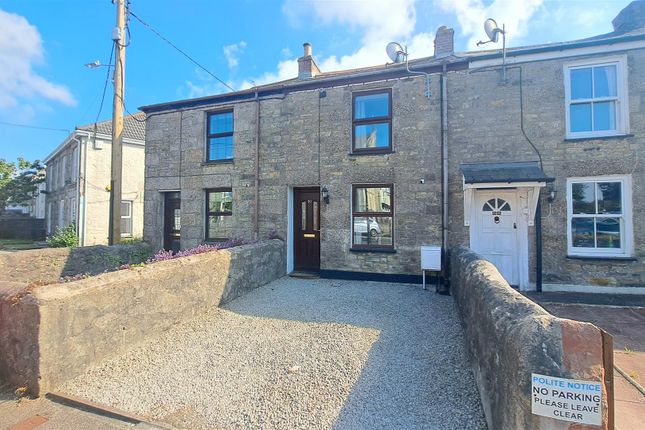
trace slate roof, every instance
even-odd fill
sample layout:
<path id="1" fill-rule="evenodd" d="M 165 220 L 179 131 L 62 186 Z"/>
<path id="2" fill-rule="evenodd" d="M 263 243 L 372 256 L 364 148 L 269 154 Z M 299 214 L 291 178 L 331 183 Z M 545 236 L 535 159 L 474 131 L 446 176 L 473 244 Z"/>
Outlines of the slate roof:
<path id="1" fill-rule="evenodd" d="M 226 103 L 238 100 L 249 100 L 253 98 L 256 90 L 262 96 L 269 96 L 285 90 L 307 90 L 340 84 L 359 82 L 366 82 L 408 75 L 405 69 L 405 64 L 384 63 L 374 66 L 328 72 L 323 72 L 311 79 L 302 79 L 294 78 L 258 86 L 249 89 L 197 98 L 160 103 L 144 106 L 139 109 L 149 113 L 174 109 L 195 107 L 221 103 Z M 518 47 L 507 48 L 507 57 L 526 55 L 541 52 L 557 52 L 565 50 L 590 46 L 609 45 L 621 42 L 639 40 L 645 40 L 645 28 L 639 28 L 629 31 L 616 31 L 588 38 L 570 41 Z M 439 58 L 432 56 L 409 61 L 410 68 L 434 73 L 446 64 L 450 70 L 467 69 L 469 62 L 474 61 L 501 58 L 501 49 L 459 52 L 447 57 Z"/>
<path id="2" fill-rule="evenodd" d="M 145 140 L 145 115 L 142 111 L 138 113 L 124 117 L 124 138 L 128 139 L 137 140 L 144 142 Z M 99 134 L 107 135 L 111 136 L 112 132 L 112 120 L 108 120 L 96 123 L 96 132 Z M 95 128 L 95 124 L 93 123 L 82 126 L 77 126 L 76 129 L 79 130 L 94 132 Z"/>
<path id="3" fill-rule="evenodd" d="M 483 183 L 501 183 L 524 182 L 553 182 L 554 178 L 546 176 L 536 160 L 526 162 L 480 163 L 465 163 L 460 165 L 460 169 L 464 177 L 464 181 L 468 184 Z"/>

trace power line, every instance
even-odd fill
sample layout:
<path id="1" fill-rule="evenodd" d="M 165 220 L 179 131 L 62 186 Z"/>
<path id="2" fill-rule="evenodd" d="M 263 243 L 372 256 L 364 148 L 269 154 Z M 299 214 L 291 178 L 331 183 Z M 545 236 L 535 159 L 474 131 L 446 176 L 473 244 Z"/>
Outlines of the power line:
<path id="1" fill-rule="evenodd" d="M 58 131 L 63 131 L 68 133 L 72 132 L 68 129 L 52 128 L 47 127 L 35 126 L 24 124 L 14 123 L 10 122 L 6 122 L 0 121 L 0 125 L 4 125 L 17 127 L 35 129 L 45 130 Z"/>
<path id="2" fill-rule="evenodd" d="M 108 64 L 106 76 L 102 93 L 101 100 L 98 112 L 94 122 L 95 128 L 102 111 L 106 92 L 109 80 L 110 72 L 112 67 L 112 63 L 114 52 L 114 44 L 111 45 L 110 58 Z"/>
<path id="3" fill-rule="evenodd" d="M 151 31 L 192 62 L 208 74 L 214 78 L 232 91 L 237 91 L 229 85 L 211 72 L 195 60 L 189 55 L 175 45 L 169 40 L 159 33 L 159 32 L 144 21 L 129 9 L 128 10 L 129 14 L 137 20 Z"/>

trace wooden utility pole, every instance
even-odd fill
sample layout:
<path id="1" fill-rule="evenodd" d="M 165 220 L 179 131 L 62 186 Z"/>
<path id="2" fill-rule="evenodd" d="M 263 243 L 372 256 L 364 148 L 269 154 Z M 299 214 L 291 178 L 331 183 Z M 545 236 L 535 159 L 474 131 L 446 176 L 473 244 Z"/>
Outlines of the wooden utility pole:
<path id="1" fill-rule="evenodd" d="M 113 80 L 114 84 L 112 130 L 111 161 L 110 204 L 110 212 L 109 245 L 118 244 L 121 238 L 121 211 L 122 189 L 122 152 L 123 130 L 123 107 L 125 52 L 125 0 L 112 0 L 116 5 L 116 26 L 113 30 L 112 38 L 115 44 L 116 51 Z"/>

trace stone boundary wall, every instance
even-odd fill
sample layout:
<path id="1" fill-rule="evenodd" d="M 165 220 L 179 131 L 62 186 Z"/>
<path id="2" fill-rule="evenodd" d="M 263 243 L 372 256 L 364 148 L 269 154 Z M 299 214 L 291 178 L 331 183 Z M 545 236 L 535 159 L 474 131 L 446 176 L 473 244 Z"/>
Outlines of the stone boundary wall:
<path id="1" fill-rule="evenodd" d="M 464 328 L 466 346 L 480 394 L 489 429 L 501 430 L 530 429 L 613 429 L 613 389 L 611 385 L 613 370 L 605 357 L 611 346 L 603 342 L 603 337 L 608 335 L 592 324 L 554 317 L 541 307 L 511 288 L 498 271 L 495 266 L 467 248 L 459 247 L 451 251 L 451 290 L 457 305 Z M 531 414 L 531 372 L 556 377 L 602 382 L 603 386 L 602 427 L 577 424 Z"/>
<path id="2" fill-rule="evenodd" d="M 27 292 L 19 283 L 0 282 L 0 379 L 16 387 L 26 386 L 33 395 L 42 395 L 104 360 L 121 354 L 143 341 L 156 337 L 176 324 L 189 320 L 284 275 L 286 266 L 284 241 L 268 240 L 262 242 L 155 263 L 147 266 L 107 273 L 73 282 L 41 286 Z"/>
<path id="3" fill-rule="evenodd" d="M 144 242 L 139 243 L 109 246 L 101 245 L 70 248 L 48 248 L 0 253 L 0 282 L 5 281 L 24 283 L 46 283 L 58 281 L 60 277 L 71 276 L 79 274 L 86 274 L 94 275 L 113 270 L 126 263 L 139 263 L 144 261 L 152 255 L 152 249 L 150 245 Z"/>

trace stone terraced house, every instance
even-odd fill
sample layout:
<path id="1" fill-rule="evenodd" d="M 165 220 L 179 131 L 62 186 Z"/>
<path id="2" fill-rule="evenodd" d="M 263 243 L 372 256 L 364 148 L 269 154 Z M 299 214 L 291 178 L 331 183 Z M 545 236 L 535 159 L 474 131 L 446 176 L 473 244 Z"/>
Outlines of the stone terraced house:
<path id="1" fill-rule="evenodd" d="M 111 155 L 112 125 L 110 120 L 76 128 L 45 160 L 46 168 L 46 201 L 45 214 L 47 234 L 52 235 L 57 229 L 75 223 L 81 247 L 108 243 L 109 211 L 111 168 Z M 122 237 L 143 237 L 143 227 L 145 135 L 144 113 L 138 113 L 124 118 L 122 203 L 122 213 L 121 232 Z"/>
<path id="2" fill-rule="evenodd" d="M 507 49 L 505 63 L 500 50 L 454 53 L 453 30 L 442 27 L 436 33 L 434 57 L 329 73 L 319 70 L 307 43 L 295 78 L 242 91 L 146 106 L 145 238 L 155 246 L 176 249 L 229 238 L 261 238 L 274 233 L 285 239 L 288 272 L 315 271 L 324 277 L 417 281 L 420 276 L 420 250 L 423 245 L 443 246 L 444 251 L 458 245 L 468 245 L 495 263 L 509 283 L 523 290 L 536 289 L 592 292 L 643 293 L 645 285 L 645 10 L 645 1 L 633 2 L 613 20 L 614 32 L 582 40 Z"/>

